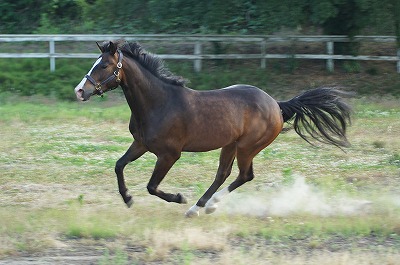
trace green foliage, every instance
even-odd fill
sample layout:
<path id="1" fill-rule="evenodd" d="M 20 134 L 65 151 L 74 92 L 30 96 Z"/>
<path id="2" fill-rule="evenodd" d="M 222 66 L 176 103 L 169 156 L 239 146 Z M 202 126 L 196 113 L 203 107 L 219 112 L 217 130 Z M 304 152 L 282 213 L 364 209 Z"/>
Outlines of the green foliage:
<path id="1" fill-rule="evenodd" d="M 47 13 L 43 13 L 45 14 L 41 14 L 39 25 L 39 27 L 33 32 L 36 34 L 62 34 L 63 31 L 59 28 L 57 24 L 52 21 L 49 17 Z"/>
<path id="2" fill-rule="evenodd" d="M 67 100 L 75 100 L 75 96 L 73 89 L 80 81 L 91 66 L 93 60 L 87 59 L 83 60 L 77 59 L 60 59 L 56 61 L 57 67 L 55 72 L 49 72 L 49 63 L 47 59 L 0 59 L 0 69 L 9 69 L 0 73 L 0 93 L 9 93 L 23 96 L 40 95 Z M 183 63 L 167 62 L 173 72 L 191 80 L 189 86 L 195 89 L 206 90 L 228 86 L 237 83 L 248 83 L 264 88 L 270 76 L 263 69 L 250 67 L 243 69 L 237 69 L 237 65 L 233 64 L 224 64 L 217 66 L 211 66 L 199 73 L 194 73 L 191 62 Z M 102 115 L 102 113 L 98 113 L 94 116 Z"/>
<path id="3" fill-rule="evenodd" d="M 79 60 L 57 60 L 57 71 L 53 72 L 49 72 L 49 63 L 47 59 L 15 59 L 11 60 L 7 59 L 0 59 L 0 68 L 9 70 L 0 72 L 0 92 L 5 92 L 18 93 L 19 95 L 28 96 L 38 94 L 71 100 L 76 99 L 73 90 L 85 73 L 90 67 L 91 60 L 85 60 L 80 63 Z"/>
<path id="4" fill-rule="evenodd" d="M 400 48 L 400 1 L 396 0 L 391 0 L 392 8 L 393 12 L 392 11 L 393 17 L 395 30 L 395 34 L 397 38 L 397 47 Z"/>
<path id="5" fill-rule="evenodd" d="M 23 0 L 19 1 L 5 0 L 0 2 L 0 33 L 12 34 L 25 33 L 45 34 L 90 33 L 107 34 L 111 33 L 118 34 L 172 33 L 177 34 L 271 34 L 284 30 L 322 29 L 325 34 L 353 36 L 364 33 L 379 35 L 396 34 L 398 39 L 397 44 L 400 48 L 400 5 L 398 0 L 313 0 L 302 1 L 282 0 L 257 1 L 241 0 L 212 0 L 208 1 L 178 0 L 169 1 L 157 0 L 146 1 L 142 0 L 135 1 L 127 0 L 114 1 L 110 0 L 57 0 L 43 1 Z M 335 43 L 335 53 L 357 55 L 359 48 L 359 43 Z M 289 65 L 291 69 L 296 67 L 296 60 L 290 60 Z M 0 85 L 3 79 L 8 80 L 7 74 L 0 74 Z M 35 93 L 36 87 L 31 90 L 23 94 Z M 216 49 L 223 48 L 218 43 Z"/>
<path id="6" fill-rule="evenodd" d="M 71 33 L 80 28 L 81 22 L 83 17 L 81 11 L 85 6 L 85 0 L 53 0 L 49 1 L 21 0 L 18 1 L 6 0 L 0 2 L 0 32 L 9 34 L 22 33 L 62 33 L 69 32 Z"/>
<path id="7" fill-rule="evenodd" d="M 206 1 L 180 0 L 167 1 L 157 0 L 146 1 L 142 0 L 137 1 L 123 0 L 118 1 L 106 0 L 61 0 L 39 1 L 27 0 L 17 1 L 5 0 L 0 3 L 0 33 L 7 33 L 139 33 L 192 33 L 261 34 L 271 34 L 284 28 L 295 29 L 312 26 L 322 27 L 327 34 L 342 34 L 353 36 L 372 23 L 379 30 L 394 32 L 399 29 L 399 5 L 397 0 L 321 0 L 294 1 L 290 0 L 251 1 L 247 0 Z"/>
<path id="8" fill-rule="evenodd" d="M 355 61 L 346 61 L 344 62 L 343 63 L 343 70 L 348 73 L 360 73 L 361 71 L 361 67 L 359 62 Z"/>
<path id="9" fill-rule="evenodd" d="M 325 22 L 328 19 L 337 15 L 338 11 L 338 9 L 334 7 L 334 2 L 329 0 L 313 0 L 315 1 L 310 1 L 310 5 L 309 7 L 311 15 L 310 19 L 313 23 L 317 24 L 321 24 Z"/>
<path id="10" fill-rule="evenodd" d="M 42 95 L 48 98 L 56 98 L 70 101 L 76 99 L 73 89 L 80 81 L 91 66 L 93 60 L 87 59 L 60 59 L 56 60 L 57 67 L 55 72 L 50 72 L 48 59 L 0 59 L 0 68 L 8 70 L 0 72 L 0 102 L 6 102 L 22 96 Z M 292 59 L 279 61 L 275 60 L 268 61 L 269 69 L 259 69 L 259 61 L 250 61 L 243 64 L 243 61 L 223 61 L 218 63 L 207 61 L 203 61 L 203 70 L 199 73 L 194 73 L 192 62 L 182 62 L 168 61 L 167 64 L 173 73 L 184 77 L 190 80 L 189 87 L 198 90 L 207 90 L 220 88 L 240 83 L 253 85 L 263 89 L 274 97 L 283 92 L 272 89 L 277 83 L 280 88 L 286 87 L 290 88 L 293 84 L 281 76 L 296 71 L 298 60 Z M 400 94 L 400 77 L 396 74 L 387 75 L 382 79 L 381 74 L 366 70 L 370 75 L 368 82 L 360 80 L 351 84 L 352 89 L 361 94 L 391 94 L 398 98 Z M 360 62 L 348 61 L 342 63 L 342 69 L 349 74 L 363 72 Z M 112 115 L 121 115 L 113 112 L 106 113 L 99 111 L 90 115 L 101 120 Z M 108 101 L 107 96 L 123 94 L 120 90 L 116 90 L 102 98 L 93 97 L 90 101 Z"/>
<path id="11" fill-rule="evenodd" d="M 73 222 L 68 225 L 66 229 L 65 234 L 68 238 L 92 238 L 97 240 L 100 239 L 111 239 L 116 237 L 117 233 L 114 227 L 108 224 L 104 224 L 101 220 L 90 220 L 90 222 L 82 223 L 84 222 Z"/>
<path id="12" fill-rule="evenodd" d="M 330 10 L 330 14 L 326 16 L 322 23 L 324 30 L 325 34 L 336 35 L 343 35 L 354 36 L 360 33 L 360 30 L 369 24 L 371 17 L 376 6 L 377 2 L 373 0 L 338 0 L 336 1 L 330 1 L 329 5 L 326 4 L 327 10 Z"/>
<path id="13" fill-rule="evenodd" d="M 312 11 L 311 19 L 321 25 L 325 34 L 330 35 L 346 35 L 350 37 L 360 34 L 362 30 L 370 25 L 375 16 L 376 10 L 378 10 L 378 2 L 374 0 L 338 0 L 334 1 L 330 0 L 326 0 L 322 1 L 316 1 L 315 5 L 311 5 Z M 352 42 L 354 43 L 339 43 L 335 45 L 335 54 L 346 54 L 357 55 L 359 47 L 358 43 Z"/>
<path id="14" fill-rule="evenodd" d="M 13 0 L 2 0 L 0 3 L 0 33 L 5 33 L 9 34 L 14 33 L 31 33 L 38 27 L 38 23 L 41 15 L 43 11 L 44 1 L 39 2 L 35 0 L 21 0 L 17 1 Z"/>

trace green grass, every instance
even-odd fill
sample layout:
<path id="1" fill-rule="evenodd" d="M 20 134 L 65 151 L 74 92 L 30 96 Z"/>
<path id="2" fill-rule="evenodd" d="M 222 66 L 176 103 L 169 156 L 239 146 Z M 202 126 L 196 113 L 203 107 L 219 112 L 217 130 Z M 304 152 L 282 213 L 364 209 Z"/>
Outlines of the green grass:
<path id="1" fill-rule="evenodd" d="M 207 264 L 212 261 L 222 264 L 235 261 L 225 256 L 234 255 L 241 265 L 246 256 L 241 249 L 252 248 L 253 252 L 263 246 L 280 253 L 291 253 L 290 248 L 302 252 L 332 250 L 345 252 L 350 244 L 361 253 L 380 251 L 380 244 L 387 250 L 388 255 L 397 255 L 400 244 L 399 152 L 400 148 L 400 105 L 389 98 L 385 101 L 358 99 L 351 101 L 355 107 L 354 122 L 348 133 L 352 146 L 344 152 L 334 147 L 311 147 L 292 131 L 279 136 L 277 140 L 255 158 L 254 163 L 256 178 L 228 196 L 214 215 L 202 214 L 198 219 L 187 219 L 183 217 L 185 211 L 197 200 L 213 181 L 218 165 L 219 150 L 205 153 L 184 153 L 159 187 L 166 191 L 183 193 L 189 200 L 189 205 L 168 204 L 147 193 L 146 186 L 155 164 L 155 155 L 147 154 L 125 168 L 126 183 L 135 201 L 131 209 L 127 209 L 119 195 L 114 170 L 115 162 L 130 145 L 132 138 L 128 131 L 129 110 L 123 100 L 111 97 L 107 100 L 95 99 L 87 104 L 53 101 L 40 97 L 30 97 L 25 100 L 6 100 L 0 106 L 0 172 L 0 238 L 0 256 L 11 256 L 21 253 L 39 252 L 56 246 L 59 241 L 71 244 L 78 241 L 101 246 L 105 250 L 101 263 L 112 261 L 123 263 L 127 260 L 139 263 L 157 261 L 169 263 L 195 264 L 200 261 Z M 372 202 L 366 210 L 346 209 L 359 199 Z M 298 187 L 307 188 L 307 197 L 289 197 L 299 191 Z M 267 258 L 271 253 L 255 252 L 254 262 Z M 133 247 L 146 249 L 134 255 L 123 248 Z M 288 208 L 287 212 L 271 211 L 277 204 Z M 305 207 L 314 203 L 323 204 L 315 210 Z M 298 182 L 299 176 L 305 179 L 301 186 Z M 235 164 L 232 176 L 238 174 Z M 367 249 L 359 244 L 369 242 Z M 324 206 L 329 208 L 328 213 L 323 213 Z M 297 209 L 288 206 L 299 205 Z"/>

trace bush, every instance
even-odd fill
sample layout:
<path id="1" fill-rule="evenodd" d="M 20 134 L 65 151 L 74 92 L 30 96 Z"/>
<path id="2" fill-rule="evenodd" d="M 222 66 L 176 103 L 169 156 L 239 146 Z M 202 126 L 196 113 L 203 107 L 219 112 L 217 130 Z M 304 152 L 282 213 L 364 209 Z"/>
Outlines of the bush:
<path id="1" fill-rule="evenodd" d="M 57 60 L 57 68 L 55 72 L 50 72 L 48 59 L 11 59 L 4 60 L 0 60 L 0 69 L 10 69 L 7 71 L 0 72 L 0 92 L 7 92 L 16 93 L 23 96 L 29 96 L 38 94 L 69 100 L 76 99 L 73 90 L 90 67 L 90 60 L 85 60 L 85 62 L 79 62 L 79 60 Z"/>
<path id="2" fill-rule="evenodd" d="M 74 88 L 81 80 L 94 63 L 92 59 L 56 59 L 56 72 L 49 72 L 49 59 L 0 59 L 0 69 L 7 69 L 0 72 L 0 93 L 9 95 L 19 96 L 41 95 L 64 100 L 75 100 Z M 286 97 L 288 92 L 294 89 L 306 89 L 311 87 L 303 87 L 296 82 L 297 70 L 288 78 L 289 69 L 276 69 L 276 61 L 271 60 L 267 69 L 260 69 L 258 60 L 243 61 L 239 60 L 226 60 L 218 64 L 214 62 L 204 60 L 203 69 L 200 73 L 193 72 L 193 63 L 189 61 L 167 61 L 166 64 L 174 73 L 190 80 L 188 87 L 199 90 L 208 90 L 220 88 L 240 83 L 253 85 L 263 89 L 274 97 Z M 348 81 L 338 80 L 346 87 L 350 81 L 352 89 L 362 95 L 379 93 L 381 95 L 390 94 L 396 97 L 400 96 L 400 78 L 397 73 L 385 75 L 383 80 L 382 75 L 368 75 L 368 82 L 359 79 L 358 73 L 362 70 L 359 62 L 345 61 L 342 66 L 344 72 L 356 75 Z M 322 73 L 315 73 L 311 71 L 308 75 L 320 78 Z"/>

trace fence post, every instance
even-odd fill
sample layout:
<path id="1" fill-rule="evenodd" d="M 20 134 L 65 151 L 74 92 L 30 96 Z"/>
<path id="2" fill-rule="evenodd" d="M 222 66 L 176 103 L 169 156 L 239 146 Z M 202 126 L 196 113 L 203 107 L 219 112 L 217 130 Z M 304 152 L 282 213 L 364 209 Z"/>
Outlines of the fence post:
<path id="1" fill-rule="evenodd" d="M 54 40 L 50 40 L 49 43 L 49 48 L 50 64 L 50 71 L 53 72 L 55 71 L 55 59 L 54 55 L 55 51 L 55 42 Z"/>
<path id="2" fill-rule="evenodd" d="M 265 59 L 266 52 L 266 41 L 264 38 L 261 42 L 261 54 L 263 58 L 261 59 L 261 63 L 260 67 L 263 69 L 267 68 L 266 67 L 266 57 Z"/>
<path id="3" fill-rule="evenodd" d="M 327 58 L 326 65 L 328 72 L 333 72 L 334 70 L 334 62 L 332 58 L 328 59 Z M 334 53 L 334 45 L 333 41 L 328 41 L 327 44 L 327 54 L 329 55 L 333 55 Z"/>
<path id="4" fill-rule="evenodd" d="M 201 59 L 195 59 L 194 62 L 194 68 L 195 72 L 200 72 L 202 67 L 202 63 Z M 194 55 L 201 55 L 202 53 L 202 49 L 201 42 L 196 42 L 195 44 L 194 51 Z"/>

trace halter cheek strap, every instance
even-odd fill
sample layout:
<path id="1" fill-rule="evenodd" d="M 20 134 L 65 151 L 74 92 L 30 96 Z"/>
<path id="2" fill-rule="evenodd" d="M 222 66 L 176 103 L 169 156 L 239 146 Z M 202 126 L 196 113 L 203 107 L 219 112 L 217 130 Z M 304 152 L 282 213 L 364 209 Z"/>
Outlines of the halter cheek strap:
<path id="1" fill-rule="evenodd" d="M 118 87 L 121 80 L 120 77 L 120 69 L 122 68 L 122 64 L 123 54 L 120 50 L 118 50 L 118 54 L 119 56 L 117 66 L 117 70 L 114 71 L 113 74 L 101 82 L 98 83 L 89 75 L 84 76 L 93 84 L 98 95 L 103 96 L 103 94 L 106 92 L 102 90 L 102 85 L 103 85 L 109 82 L 115 78 L 117 84 L 118 85 L 113 88 L 109 89 L 110 90 L 116 89 Z"/>

